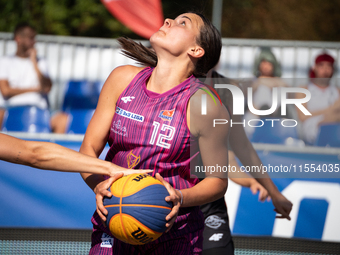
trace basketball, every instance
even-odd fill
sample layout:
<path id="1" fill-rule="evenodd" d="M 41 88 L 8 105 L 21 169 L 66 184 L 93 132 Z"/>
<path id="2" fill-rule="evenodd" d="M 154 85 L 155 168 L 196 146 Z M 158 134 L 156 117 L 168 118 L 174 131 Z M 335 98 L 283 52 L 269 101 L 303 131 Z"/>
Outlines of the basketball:
<path id="1" fill-rule="evenodd" d="M 104 198 L 104 205 L 108 212 L 106 223 L 110 230 L 113 236 L 122 241 L 134 245 L 142 245 L 158 239 L 166 229 L 166 222 L 165 218 L 170 212 L 172 208 L 172 202 L 165 202 L 165 197 L 169 195 L 168 191 L 160 181 L 147 174 L 132 174 L 123 177 L 114 182 L 110 188 L 112 194 L 111 198 Z"/>

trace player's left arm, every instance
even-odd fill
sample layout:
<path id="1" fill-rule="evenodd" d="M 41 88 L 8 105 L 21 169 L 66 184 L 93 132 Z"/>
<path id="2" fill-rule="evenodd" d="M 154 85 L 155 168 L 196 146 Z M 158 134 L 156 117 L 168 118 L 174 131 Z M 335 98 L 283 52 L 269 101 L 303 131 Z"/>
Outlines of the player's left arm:
<path id="1" fill-rule="evenodd" d="M 206 166 L 228 166 L 228 145 L 229 123 L 230 117 L 228 112 L 225 107 L 219 104 L 215 105 L 214 101 L 208 97 L 207 100 L 207 115 L 201 115 L 201 97 L 202 93 L 199 89 L 190 100 L 187 111 L 187 119 L 188 125 L 192 134 L 198 137 L 199 146 L 203 164 Z M 222 172 L 216 172 L 206 175 L 206 178 L 193 187 L 179 191 L 174 189 L 170 184 L 164 181 L 162 177 L 158 174 L 156 176 L 167 188 L 170 194 L 166 199 L 168 201 L 172 201 L 174 206 L 170 214 L 166 216 L 168 231 L 176 219 L 178 213 L 179 207 L 188 207 L 197 206 L 211 202 L 223 197 L 227 189 L 228 183 L 228 173 L 220 171 Z M 229 122 L 225 125 L 219 125 L 213 126 L 214 119 L 223 119 Z"/>
<path id="2" fill-rule="evenodd" d="M 259 200 L 261 201 L 265 201 L 266 199 L 270 202 L 270 198 L 267 190 L 251 176 L 241 170 L 239 165 L 236 159 L 235 155 L 233 151 L 229 150 L 228 154 L 229 160 L 229 164 L 231 168 L 232 169 L 236 169 L 236 171 L 229 171 L 228 175 L 230 180 L 241 186 L 246 187 L 248 187 L 254 195 L 258 193 L 259 191 Z"/>
<path id="3" fill-rule="evenodd" d="M 245 167 L 250 166 L 258 166 L 260 169 L 263 164 L 256 151 L 246 135 L 244 129 L 241 125 L 236 125 L 231 128 L 231 133 L 229 141 L 234 153 Z M 286 218 L 290 221 L 290 217 L 289 215 L 292 208 L 292 203 L 285 197 L 281 193 L 271 179 L 267 173 L 257 172 L 251 172 L 252 177 L 254 177 L 268 192 L 272 200 L 272 202 L 275 207 L 274 211 L 281 215 L 275 217 L 280 218 Z M 242 121 L 241 116 L 233 115 L 233 121 Z"/>

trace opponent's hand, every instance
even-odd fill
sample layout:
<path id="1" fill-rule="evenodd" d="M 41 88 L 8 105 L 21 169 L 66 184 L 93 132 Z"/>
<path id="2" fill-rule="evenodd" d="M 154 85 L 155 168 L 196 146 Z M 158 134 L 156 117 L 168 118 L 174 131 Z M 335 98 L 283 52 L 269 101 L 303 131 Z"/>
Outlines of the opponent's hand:
<path id="1" fill-rule="evenodd" d="M 96 195 L 96 210 L 103 223 L 104 226 L 106 226 L 105 222 L 106 220 L 106 216 L 108 212 L 105 207 L 104 208 L 103 201 L 104 197 L 111 197 L 112 193 L 108 190 L 111 185 L 117 180 L 123 176 L 123 173 L 116 173 L 115 175 L 101 182 L 94 188 L 94 192 Z"/>
<path id="2" fill-rule="evenodd" d="M 280 193 L 279 193 L 274 196 L 273 195 L 271 196 L 272 200 L 272 202 L 275 207 L 274 211 L 282 215 L 277 215 L 276 218 L 285 218 L 289 220 L 291 220 L 290 216 L 289 215 L 291 211 L 293 204 Z"/>
<path id="3" fill-rule="evenodd" d="M 153 172 L 153 170 L 144 170 L 138 169 L 140 170 L 134 169 L 129 169 L 123 168 L 116 170 L 117 166 L 112 164 L 113 166 L 111 170 L 110 168 L 110 176 L 114 176 L 118 173 L 123 173 L 124 176 L 132 174 L 145 174 Z"/>
<path id="4" fill-rule="evenodd" d="M 176 219 L 179 211 L 180 206 L 181 196 L 179 191 L 174 189 L 169 183 L 164 180 L 162 176 L 158 173 L 156 173 L 156 177 L 159 181 L 163 182 L 162 183 L 166 188 L 170 195 L 165 198 L 165 199 L 167 202 L 171 202 L 173 203 L 173 207 L 171 211 L 166 217 L 166 221 L 167 221 L 166 225 L 167 229 L 165 232 L 167 233 L 171 228 L 175 222 Z"/>
<path id="5" fill-rule="evenodd" d="M 252 181 L 249 187 L 253 195 L 256 195 L 259 191 L 259 201 L 263 202 L 267 199 L 268 203 L 270 201 L 270 197 L 268 191 L 259 183 L 255 180 L 253 181 Z"/>

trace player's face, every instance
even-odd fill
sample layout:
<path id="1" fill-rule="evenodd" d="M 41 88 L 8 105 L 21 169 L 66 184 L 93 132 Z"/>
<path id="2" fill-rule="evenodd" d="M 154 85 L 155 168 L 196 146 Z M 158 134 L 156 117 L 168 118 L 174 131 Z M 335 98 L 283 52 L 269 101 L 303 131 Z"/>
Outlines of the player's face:
<path id="1" fill-rule="evenodd" d="M 314 70 L 316 78 L 331 78 L 333 73 L 333 67 L 331 63 L 326 61 L 321 61 L 315 65 Z"/>
<path id="2" fill-rule="evenodd" d="M 173 55 L 178 56 L 188 51 L 192 47 L 196 45 L 196 39 L 200 33 L 200 29 L 203 24 L 202 19 L 198 15 L 191 13 L 186 13 L 179 16 L 175 20 L 169 19 L 165 19 L 163 26 L 155 33 L 151 36 L 150 40 L 151 44 L 156 51 L 160 48 L 165 49 Z"/>

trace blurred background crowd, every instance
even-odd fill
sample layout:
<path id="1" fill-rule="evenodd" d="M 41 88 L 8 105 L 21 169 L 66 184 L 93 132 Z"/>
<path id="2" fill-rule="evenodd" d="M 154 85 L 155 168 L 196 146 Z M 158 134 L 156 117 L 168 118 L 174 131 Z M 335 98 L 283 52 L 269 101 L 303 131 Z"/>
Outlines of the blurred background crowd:
<path id="1" fill-rule="evenodd" d="M 253 88 L 252 95 L 254 108 L 260 110 L 270 109 L 273 101 L 273 88 L 292 87 L 302 87 L 310 91 L 311 99 L 302 105 L 313 115 L 307 116 L 299 109 L 290 105 L 286 114 L 282 115 L 279 107 L 269 116 L 262 116 L 262 119 L 275 118 L 279 120 L 274 127 L 267 124 L 256 128 L 251 125 L 247 125 L 247 121 L 257 119 L 261 122 L 261 116 L 256 116 L 247 110 L 244 117 L 246 121 L 245 128 L 252 142 L 261 143 L 273 143 L 296 145 L 340 146 L 340 104 L 338 63 L 340 49 L 339 14 L 340 1 L 268 1 L 253 0 L 233 1 L 222 1 L 218 16 L 214 10 L 215 1 L 161 1 L 161 6 L 153 6 L 151 19 L 150 8 L 135 8 L 144 17 L 145 27 L 135 27 L 130 23 L 137 14 L 131 9 L 131 19 L 127 13 L 120 17 L 121 12 L 109 5 L 115 1 L 104 1 L 100 2 L 92 0 L 58 2 L 46 0 L 35 1 L 15 0 L 13 1 L 0 1 L 0 32 L 0 73 L 0 121 L 2 131 L 83 134 L 96 106 L 100 91 L 105 79 L 114 67 L 125 64 L 135 64 L 120 54 L 115 38 L 125 36 L 139 40 L 147 45 L 147 39 L 150 33 L 147 28 L 157 29 L 162 23 L 163 17 L 175 18 L 179 14 L 191 9 L 198 9 L 213 20 L 224 38 L 221 59 L 216 69 L 221 74 L 236 81 L 247 97 L 247 87 Z M 280 124 L 283 119 L 293 119 L 297 121 L 297 126 L 288 128 Z M 302 98 L 306 95 L 294 93 L 289 98 Z"/>

